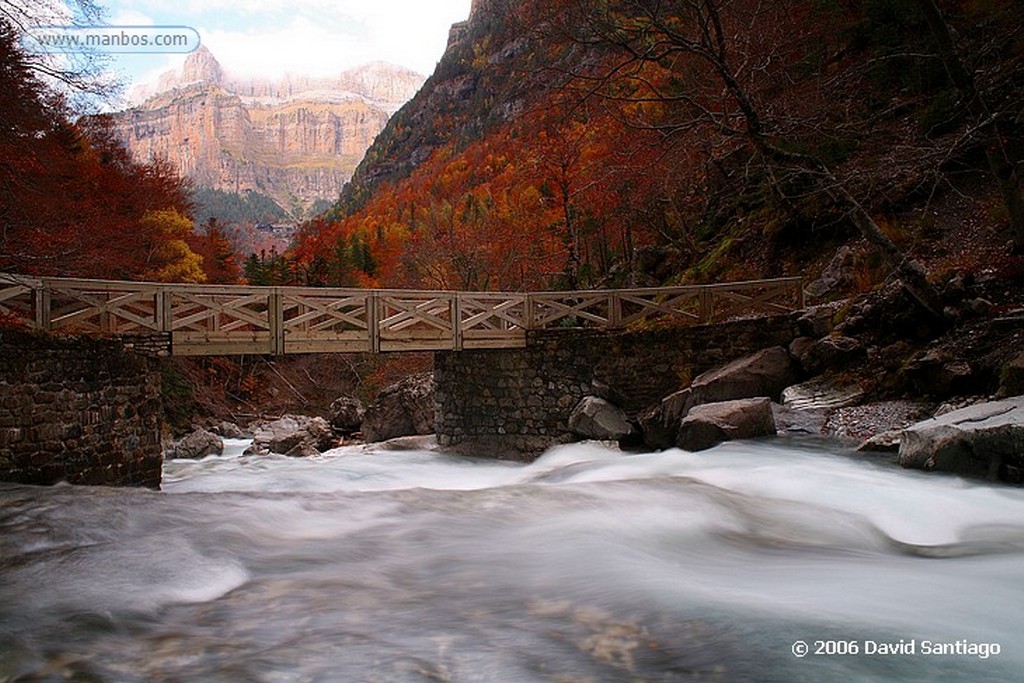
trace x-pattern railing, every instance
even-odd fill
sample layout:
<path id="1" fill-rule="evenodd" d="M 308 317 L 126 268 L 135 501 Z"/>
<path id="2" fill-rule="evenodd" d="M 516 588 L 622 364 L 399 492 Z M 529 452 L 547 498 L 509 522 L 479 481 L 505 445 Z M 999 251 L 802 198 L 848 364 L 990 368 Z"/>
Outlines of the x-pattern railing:
<path id="1" fill-rule="evenodd" d="M 780 314 L 804 307 L 802 279 L 794 278 L 661 288 L 524 293 L 337 289 L 333 288 L 188 285 L 82 280 L 0 274 L 0 320 L 14 321 L 39 330 L 123 337 L 165 334 L 174 355 L 204 355 L 363 352 L 525 347 L 528 331 L 559 328 L 624 329 L 647 324 L 711 323 L 731 318 Z"/>

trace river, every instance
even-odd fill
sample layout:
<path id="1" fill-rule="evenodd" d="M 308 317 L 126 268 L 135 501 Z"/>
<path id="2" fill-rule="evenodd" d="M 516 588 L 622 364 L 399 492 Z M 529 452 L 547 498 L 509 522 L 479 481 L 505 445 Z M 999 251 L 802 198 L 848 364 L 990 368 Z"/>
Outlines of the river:
<path id="1" fill-rule="evenodd" d="M 560 447 L 530 465 L 450 457 L 434 452 L 347 447 L 310 459 L 240 455 L 245 442 L 231 442 L 223 457 L 166 462 L 163 491 L 0 484 L 0 681 L 498 682 L 747 681 L 1024 681 L 1024 491 L 899 470 L 881 461 L 858 459 L 827 442 L 775 440 L 726 444 L 708 452 L 625 455 L 595 443 Z"/>

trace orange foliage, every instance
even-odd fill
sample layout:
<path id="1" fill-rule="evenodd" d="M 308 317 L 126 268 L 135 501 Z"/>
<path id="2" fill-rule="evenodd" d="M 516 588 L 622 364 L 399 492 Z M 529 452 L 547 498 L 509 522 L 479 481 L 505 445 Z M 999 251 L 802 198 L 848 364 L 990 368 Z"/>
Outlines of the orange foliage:
<path id="1" fill-rule="evenodd" d="M 632 159 L 617 152 L 629 140 L 634 151 L 650 144 L 638 131 L 626 128 L 604 113 L 568 113 L 557 108 L 523 117 L 460 149 L 455 141 L 438 149 L 407 178 L 387 188 L 380 187 L 365 208 L 337 222 L 314 221 L 303 227 L 291 255 L 312 284 L 487 290 L 515 290 L 592 285 L 606 275 L 614 260 L 628 257 L 634 247 L 650 241 L 651 235 L 634 227 L 630 207 L 633 183 L 638 172 L 649 173 L 651 160 L 634 152 Z M 355 241 L 368 246 L 375 268 L 369 273 L 348 264 L 347 277 L 339 269 L 338 247 Z"/>

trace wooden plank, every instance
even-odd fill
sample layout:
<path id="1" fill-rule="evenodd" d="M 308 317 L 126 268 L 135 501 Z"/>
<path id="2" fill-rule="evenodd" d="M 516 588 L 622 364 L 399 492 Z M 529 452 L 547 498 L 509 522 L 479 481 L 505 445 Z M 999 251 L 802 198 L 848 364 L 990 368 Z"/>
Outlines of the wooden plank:
<path id="1" fill-rule="evenodd" d="M 285 333 L 283 317 L 283 305 L 281 293 L 275 289 L 269 294 L 268 303 L 268 323 L 270 334 L 272 340 L 271 349 L 271 353 L 275 355 L 283 355 L 285 351 Z"/>
<path id="2" fill-rule="evenodd" d="M 44 287 L 35 290 L 34 300 L 35 306 L 35 325 L 38 330 L 49 331 L 52 329 L 52 296 L 50 290 Z"/>
<path id="3" fill-rule="evenodd" d="M 382 338 L 380 344 L 380 352 L 386 352 L 438 351 L 445 350 L 453 350 L 453 339 L 449 336 L 444 336 L 433 338 L 410 338 L 392 339 Z"/>
<path id="4" fill-rule="evenodd" d="M 367 322 L 370 335 L 370 349 L 371 353 L 379 353 L 381 350 L 380 327 L 379 319 L 380 317 L 380 302 L 378 294 L 372 294 L 367 300 L 366 304 L 367 310 Z"/>
<path id="5" fill-rule="evenodd" d="M 285 342 L 285 354 L 336 353 L 365 353 L 370 352 L 368 339 L 297 339 L 287 338 Z"/>
<path id="6" fill-rule="evenodd" d="M 463 327 L 461 318 L 460 303 L 459 296 L 454 296 L 450 303 L 450 318 L 452 322 L 453 348 L 456 352 L 463 350 Z"/>
<path id="7" fill-rule="evenodd" d="M 250 333 L 247 337 L 218 334 L 207 334 L 192 332 L 173 332 L 171 336 L 172 354 L 177 355 L 233 355 L 248 354 L 263 355 L 272 353 L 272 340 L 268 332 L 254 334 Z"/>
<path id="8" fill-rule="evenodd" d="M 525 333 L 519 337 L 515 338 L 508 337 L 500 339 L 475 339 L 467 338 L 463 340 L 463 349 L 472 349 L 493 350 L 523 348 L 527 347 L 527 339 Z"/>

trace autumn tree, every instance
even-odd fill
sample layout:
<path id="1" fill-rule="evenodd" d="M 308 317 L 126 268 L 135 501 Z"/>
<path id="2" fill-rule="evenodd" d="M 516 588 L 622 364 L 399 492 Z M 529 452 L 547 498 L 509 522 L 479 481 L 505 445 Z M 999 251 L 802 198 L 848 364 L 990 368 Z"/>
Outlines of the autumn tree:
<path id="1" fill-rule="evenodd" d="M 690 0 L 668 3 L 651 0 L 568 0 L 544 5 L 541 24 L 558 45 L 570 41 L 577 49 L 556 51 L 549 68 L 565 77 L 565 85 L 582 101 L 597 99 L 613 103 L 628 115 L 630 126 L 661 133 L 667 141 L 712 136 L 717 144 L 709 153 L 716 159 L 732 159 L 743 174 L 759 168 L 758 177 L 783 204 L 793 205 L 795 197 L 819 196 L 835 204 L 873 245 L 877 246 L 913 297 L 939 320 L 943 309 L 923 267 L 900 250 L 888 237 L 849 186 L 836 172 L 815 142 L 821 131 L 832 127 L 835 111 L 824 90 L 843 48 L 835 11 L 820 11 L 810 3 L 793 0 L 765 3 L 754 0 Z"/>
<path id="2" fill-rule="evenodd" d="M 138 222 L 142 232 L 141 253 L 144 257 L 144 266 L 143 277 L 148 280 L 163 282 L 182 282 L 201 283 L 208 280 L 202 266 L 203 258 L 190 249 L 188 240 L 192 233 L 192 221 L 172 208 L 146 212 Z"/>
<path id="3" fill-rule="evenodd" d="M 242 274 L 237 255 L 224 226 L 215 217 L 210 217 L 202 227 L 201 233 L 194 231 L 188 236 L 187 240 L 191 250 L 202 258 L 202 266 L 207 282 L 215 284 L 238 284 L 241 280 Z"/>
<path id="4" fill-rule="evenodd" d="M 199 278 L 194 266 L 199 262 L 186 241 L 191 230 L 191 208 L 185 183 L 164 163 L 135 163 L 114 136 L 105 117 L 84 117 L 73 122 L 62 98 L 40 82 L 17 44 L 17 34 L 0 20 L 0 269 L 34 274 L 113 278 Z"/>
<path id="5" fill-rule="evenodd" d="M 107 101 L 119 91 L 121 84 L 113 75 L 109 68 L 110 56 L 84 47 L 73 51 L 55 53 L 31 49 L 34 43 L 31 39 L 34 31 L 54 26 L 67 27 L 92 26 L 103 23 L 106 10 L 92 0 L 32 0 L 25 2 L 2 0 L 0 4 L 0 22 L 18 37 L 26 37 L 30 51 L 21 51 L 21 63 L 35 79 L 58 92 L 80 107 L 87 107 L 98 101 Z"/>

